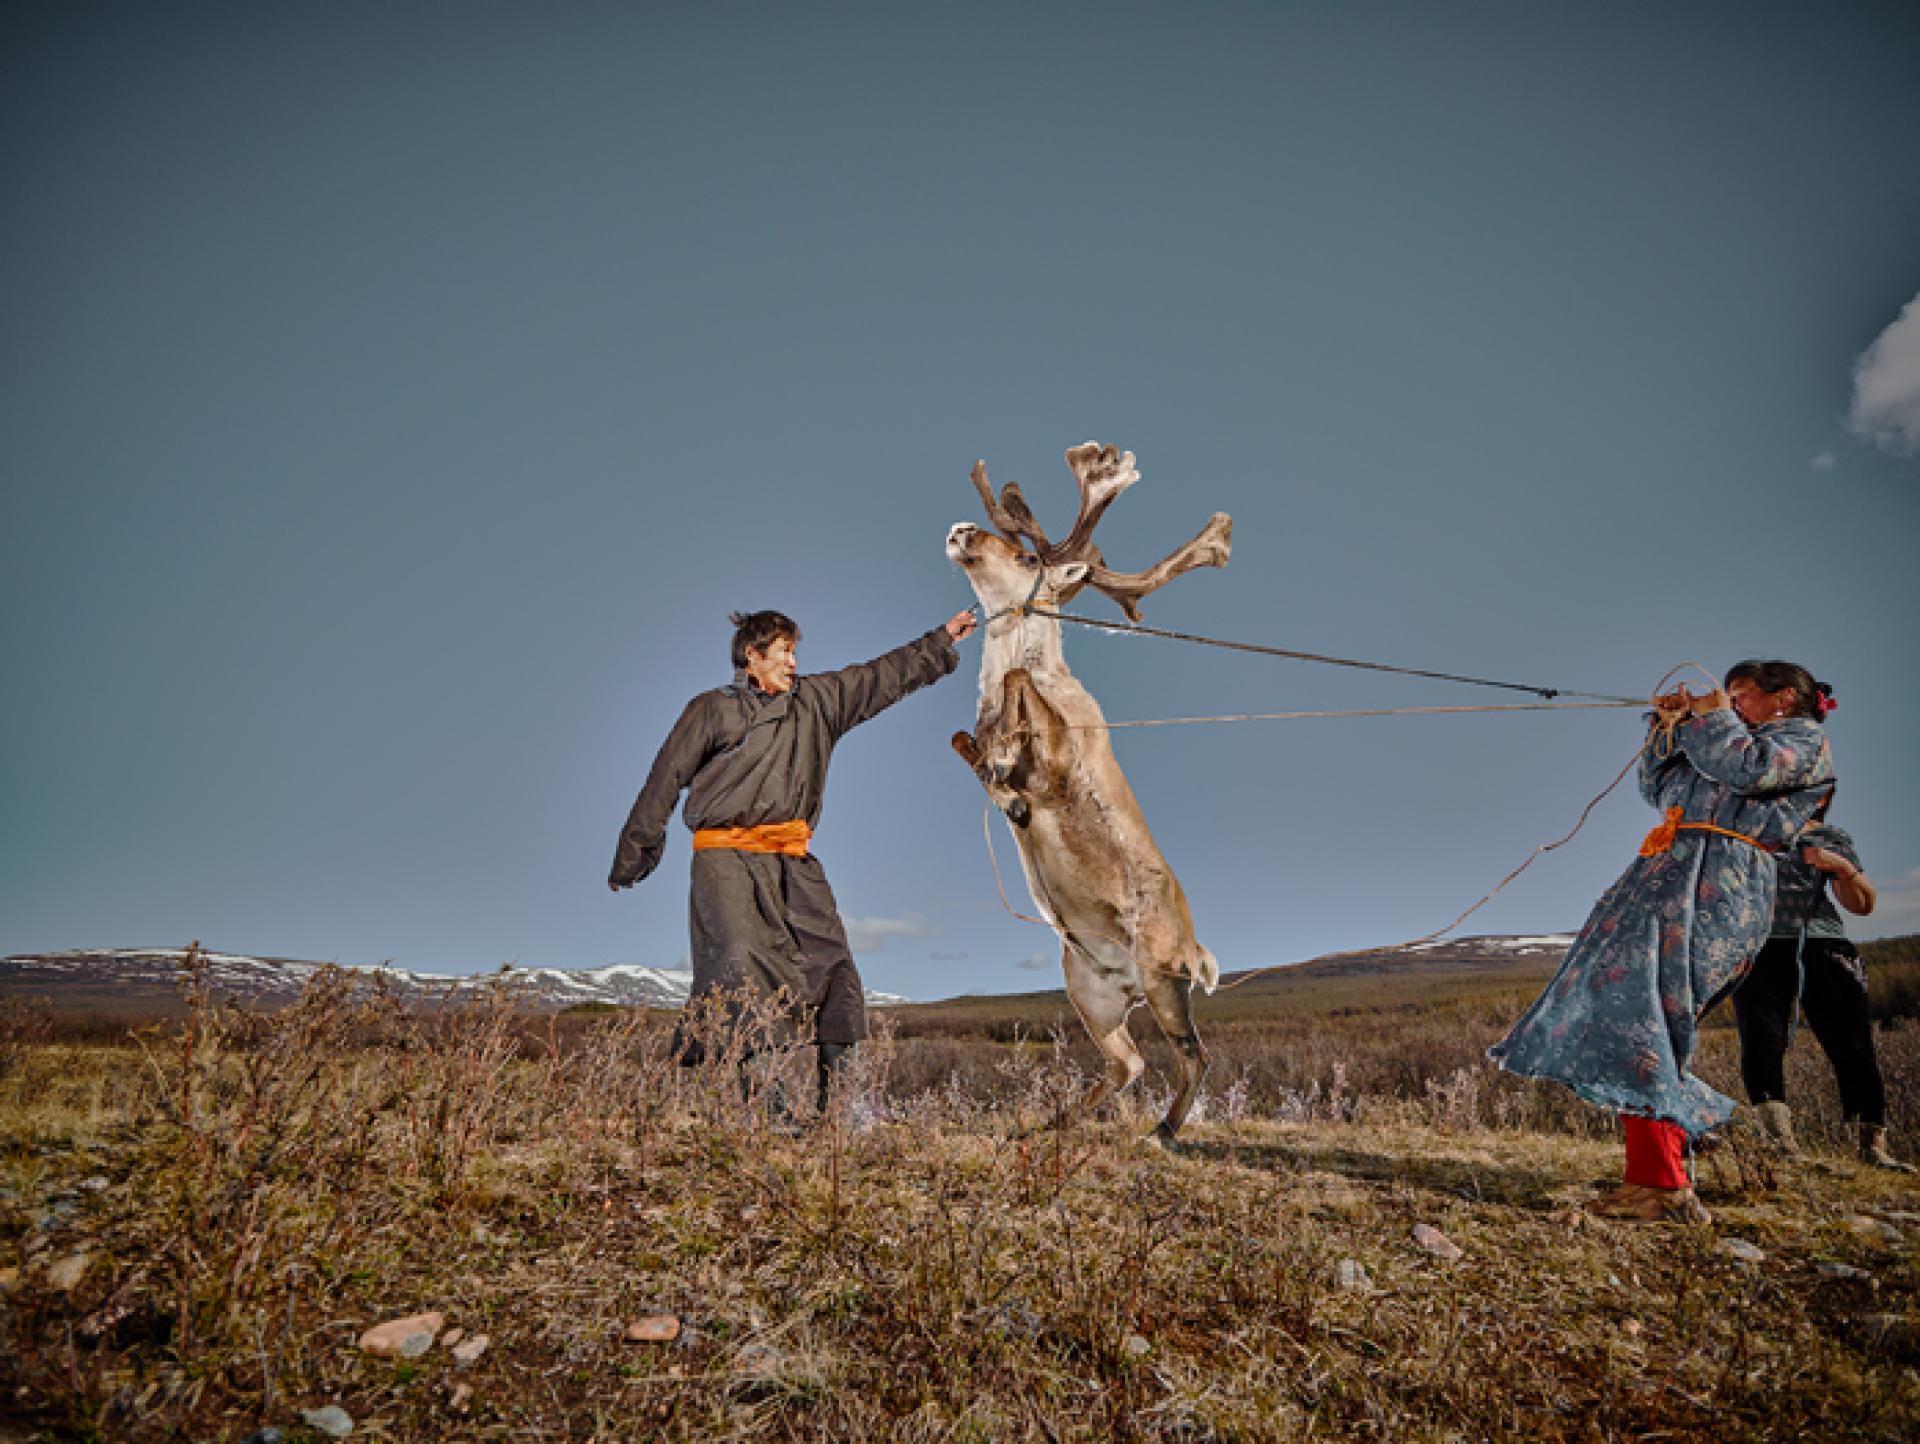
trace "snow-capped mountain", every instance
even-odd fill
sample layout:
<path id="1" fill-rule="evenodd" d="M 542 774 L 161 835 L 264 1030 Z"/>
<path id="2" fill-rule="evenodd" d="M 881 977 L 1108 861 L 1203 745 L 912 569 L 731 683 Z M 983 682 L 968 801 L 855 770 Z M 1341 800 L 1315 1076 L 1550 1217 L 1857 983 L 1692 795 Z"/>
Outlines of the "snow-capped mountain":
<path id="1" fill-rule="evenodd" d="M 0 959 L 0 997 L 46 998 L 56 1006 L 143 1012 L 168 1010 L 177 1003 L 180 972 L 186 949 L 109 949 L 24 954 Z M 628 964 L 616 964 L 594 969 L 510 968 L 506 978 L 525 991 L 535 1006 L 555 1009 L 583 1003 L 677 1008 L 685 1003 L 692 981 L 691 972 Z M 218 995 L 278 1004 L 294 998 L 322 963 L 201 951 L 210 984 Z M 349 972 L 379 977 L 404 1000 L 430 1003 L 446 997 L 451 990 L 492 979 L 493 973 L 461 978 L 384 967 L 350 968 Z M 868 990 L 868 1003 L 878 1007 L 905 1002 L 902 997 Z"/>
<path id="2" fill-rule="evenodd" d="M 1460 939 L 1443 939 L 1408 945 L 1401 950 L 1409 954 L 1419 954 L 1446 950 L 1484 953 L 1489 955 L 1518 957 L 1564 953 L 1574 941 L 1575 934 L 1551 934 L 1553 935 L 1472 937 Z"/>

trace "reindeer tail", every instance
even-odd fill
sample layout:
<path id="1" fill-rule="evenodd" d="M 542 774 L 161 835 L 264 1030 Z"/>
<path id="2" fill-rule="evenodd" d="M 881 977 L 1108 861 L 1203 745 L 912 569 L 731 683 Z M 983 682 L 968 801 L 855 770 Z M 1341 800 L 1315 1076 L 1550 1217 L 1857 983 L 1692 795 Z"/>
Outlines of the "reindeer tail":
<path id="1" fill-rule="evenodd" d="M 1197 983 L 1210 995 L 1215 989 L 1219 979 L 1219 966 L 1213 954 L 1203 946 L 1196 944 L 1196 957 L 1190 971 L 1193 981 Z"/>

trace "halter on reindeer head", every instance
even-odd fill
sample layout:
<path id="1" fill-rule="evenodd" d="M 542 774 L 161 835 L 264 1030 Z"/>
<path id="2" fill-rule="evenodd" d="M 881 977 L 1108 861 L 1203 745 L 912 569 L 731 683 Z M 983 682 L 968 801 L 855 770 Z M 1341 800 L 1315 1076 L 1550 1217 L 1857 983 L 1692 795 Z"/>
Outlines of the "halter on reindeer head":
<path id="1" fill-rule="evenodd" d="M 1226 513 L 1216 513 L 1197 536 L 1145 571 L 1126 573 L 1110 570 L 1091 536 L 1108 505 L 1139 478 L 1133 454 L 1089 441 L 1065 453 L 1080 491 L 1079 512 L 1068 535 L 1059 544 L 1048 539 L 1016 483 L 1008 482 L 996 499 L 983 462 L 977 462 L 970 476 L 998 538 L 969 523 L 959 523 L 949 532 L 948 554 L 967 570 L 976 592 L 995 614 L 1028 609 L 1045 593 L 1054 607 L 1063 606 L 1088 585 L 1118 604 L 1131 622 L 1140 622 L 1139 601 L 1180 574 L 1203 566 L 1224 567 L 1230 556 L 1232 521 Z"/>

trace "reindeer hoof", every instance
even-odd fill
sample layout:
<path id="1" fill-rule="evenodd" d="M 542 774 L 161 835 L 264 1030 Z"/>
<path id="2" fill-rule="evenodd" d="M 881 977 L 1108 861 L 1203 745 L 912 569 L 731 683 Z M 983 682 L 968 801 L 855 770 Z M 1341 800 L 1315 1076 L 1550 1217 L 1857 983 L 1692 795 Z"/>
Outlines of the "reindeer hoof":
<path id="1" fill-rule="evenodd" d="M 1170 1128 L 1163 1122 L 1141 1139 L 1142 1143 L 1169 1153 L 1178 1153 L 1184 1151 L 1184 1145 L 1180 1143 L 1177 1137 L 1177 1130 Z"/>
<path id="2" fill-rule="evenodd" d="M 1017 795 L 1006 804 L 1004 810 L 1005 814 L 1014 825 L 1023 828 L 1027 826 L 1031 818 L 1031 807 L 1025 798 Z"/>

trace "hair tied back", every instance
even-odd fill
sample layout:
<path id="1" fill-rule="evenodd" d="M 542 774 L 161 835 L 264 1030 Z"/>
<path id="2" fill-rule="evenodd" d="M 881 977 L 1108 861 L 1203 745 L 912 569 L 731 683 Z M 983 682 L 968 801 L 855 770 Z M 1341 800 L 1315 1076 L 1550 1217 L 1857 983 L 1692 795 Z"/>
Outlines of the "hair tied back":
<path id="1" fill-rule="evenodd" d="M 1838 705 L 1830 687 L 1824 683 L 1816 683 L 1816 690 L 1817 694 L 1815 704 L 1818 716 L 1822 719 L 1826 718 Z"/>

